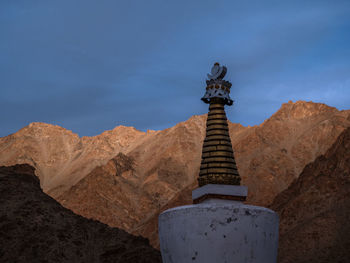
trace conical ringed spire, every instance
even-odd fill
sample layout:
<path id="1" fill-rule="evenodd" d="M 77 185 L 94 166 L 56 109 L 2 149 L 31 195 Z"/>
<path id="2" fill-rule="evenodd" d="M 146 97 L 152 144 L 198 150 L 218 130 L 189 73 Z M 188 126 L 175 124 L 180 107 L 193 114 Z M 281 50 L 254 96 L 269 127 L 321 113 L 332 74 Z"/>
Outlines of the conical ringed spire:
<path id="1" fill-rule="evenodd" d="M 240 185 L 240 177 L 237 168 L 230 138 L 226 115 L 224 107 L 226 105 L 232 105 L 233 103 L 229 95 L 232 84 L 229 82 L 223 79 L 227 71 L 226 66 L 220 66 L 219 63 L 215 63 L 211 71 L 208 75 L 209 80 L 206 81 L 207 86 L 205 95 L 201 98 L 205 103 L 209 104 L 209 111 L 206 124 L 206 136 L 203 145 L 201 166 L 198 180 L 199 186 L 203 186 L 207 184 L 236 185 Z"/>

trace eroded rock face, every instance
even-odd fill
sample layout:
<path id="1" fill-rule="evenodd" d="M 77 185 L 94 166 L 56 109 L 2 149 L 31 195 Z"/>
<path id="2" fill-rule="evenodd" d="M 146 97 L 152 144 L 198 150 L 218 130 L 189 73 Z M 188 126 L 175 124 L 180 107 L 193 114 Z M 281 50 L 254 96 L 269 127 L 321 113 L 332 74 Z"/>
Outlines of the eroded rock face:
<path id="1" fill-rule="evenodd" d="M 323 155 L 317 158 L 314 162 L 307 165 L 298 178 L 290 185 L 288 189 L 279 194 L 272 203 L 271 208 L 280 214 L 279 263 L 324 262 L 348 262 L 350 257 L 350 142 L 350 128 L 347 128 L 339 137 L 330 149 Z"/>
<path id="2" fill-rule="evenodd" d="M 157 218 L 159 213 L 174 204 L 179 205 L 191 203 L 191 190 L 196 187 L 196 178 L 199 172 L 202 145 L 205 134 L 206 115 L 193 117 L 169 129 L 144 133 L 128 127 L 119 127 L 98 136 L 80 138 L 71 132 L 59 127 L 40 123 L 32 124 L 12 135 L 0 139 L 0 164 L 29 163 L 36 167 L 38 175 L 44 182 L 42 186 L 44 190 L 68 208 L 81 215 L 99 220 L 112 226 L 120 227 L 132 233 L 139 233 L 150 238 L 153 245 L 157 247 Z M 326 151 L 345 128 L 350 126 L 349 111 L 341 111 L 323 104 L 299 101 L 295 103 L 286 103 L 272 116 L 259 126 L 247 127 L 229 122 L 230 134 L 238 168 L 242 178 L 242 184 L 247 185 L 249 190 L 248 203 L 265 206 L 271 203 L 276 195 L 287 188 L 294 179 L 298 177 L 304 166 Z"/>
<path id="3" fill-rule="evenodd" d="M 340 111 L 324 104 L 299 101 L 295 103 L 286 103 L 272 116 L 259 126 L 254 126 L 241 137 L 236 139 L 234 134 L 230 134 L 233 140 L 233 147 L 236 153 L 236 159 L 240 173 L 243 179 L 243 184 L 247 185 L 249 189 L 249 194 L 248 199 L 250 203 L 266 206 L 271 203 L 276 194 L 287 188 L 294 179 L 298 177 L 305 165 L 312 161 L 318 156 L 325 153 L 339 135 L 345 128 L 350 126 L 349 116 L 350 111 Z"/>
<path id="4" fill-rule="evenodd" d="M 205 132 L 204 127 L 205 116 L 195 116 L 189 122 L 181 123 L 172 128 L 159 132 L 154 132 L 142 138 L 137 145 L 131 145 L 128 154 L 120 154 L 103 166 L 97 167 L 69 190 L 56 199 L 64 206 L 88 218 L 93 218 L 117 227 L 123 228 L 131 233 L 152 236 L 151 244 L 158 247 L 157 226 L 157 217 L 160 211 L 168 206 L 168 202 L 176 197 L 185 189 L 194 188 L 195 177 L 199 170 L 202 141 Z M 118 167 L 124 167 L 123 172 L 116 176 Z M 149 231 L 143 229 L 142 225 L 148 226 Z M 191 193 L 184 198 L 191 200 Z M 199 153 L 194 153 L 194 149 L 199 149 Z M 123 160 L 130 160 L 126 165 Z"/>
<path id="5" fill-rule="evenodd" d="M 69 210 L 64 208 L 55 200 L 42 192 L 38 179 L 34 173 L 34 168 L 28 165 L 18 165 L 7 167 L 0 167 L 0 258 L 0 262 L 128 262 L 132 263 L 137 262 L 161 262 L 160 253 L 149 245 L 148 240 L 141 237 L 133 236 L 120 229 L 110 227 L 97 221 L 87 219 L 75 214 Z"/>
<path id="6" fill-rule="evenodd" d="M 0 138 L 0 165 L 10 165 L 26 163 L 31 165 L 36 168 L 36 173 L 40 180 L 41 185 L 45 192 L 54 197 L 58 196 L 75 184 L 97 166 L 102 165 L 119 153 L 124 151 L 127 146 L 144 135 L 146 134 L 131 127 L 119 126 L 110 131 L 107 131 L 95 137 L 84 137 L 80 138 L 77 134 L 58 126 L 42 123 L 32 123 L 15 133 L 5 137 Z"/>

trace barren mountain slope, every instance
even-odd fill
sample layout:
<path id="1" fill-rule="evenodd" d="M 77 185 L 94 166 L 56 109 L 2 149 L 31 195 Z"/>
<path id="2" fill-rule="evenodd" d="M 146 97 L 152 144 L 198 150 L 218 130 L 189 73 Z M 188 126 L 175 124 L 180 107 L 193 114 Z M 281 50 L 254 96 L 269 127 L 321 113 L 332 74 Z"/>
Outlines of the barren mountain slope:
<path id="1" fill-rule="evenodd" d="M 288 189 L 279 194 L 270 207 L 279 213 L 280 219 L 279 263 L 343 262 L 349 262 L 350 256 L 350 144 L 350 127 L 342 133 L 334 144 L 327 152 L 305 167 L 298 179 L 293 182 Z"/>
<path id="2" fill-rule="evenodd" d="M 271 203 L 276 194 L 287 188 L 292 181 L 298 176 L 307 163 L 311 162 L 318 156 L 325 153 L 339 135 L 345 128 L 350 126 L 350 110 L 344 111 L 339 111 L 335 108 L 319 103 L 299 101 L 295 103 L 290 102 L 285 104 L 273 115 L 263 123 L 250 129 L 243 135 L 236 139 L 235 134 L 231 132 L 231 137 L 233 142 L 233 146 L 239 171 L 243 179 L 243 183 L 249 187 L 248 203 L 263 205 L 267 205 Z"/>
<path id="3" fill-rule="evenodd" d="M 0 210 L 0 262 L 7 262 L 119 262 L 146 263 L 161 262 L 160 253 L 151 247 L 146 239 L 133 236 L 120 229 L 110 227 L 99 222 L 84 218 L 64 208 L 52 198 L 41 191 L 38 178 L 35 176 L 33 167 L 26 165 L 17 165 L 9 167 L 0 167 L 0 197 L 1 201 Z"/>
<path id="4" fill-rule="evenodd" d="M 95 137 L 85 137 L 79 138 L 76 134 L 57 126 L 41 123 L 33 123 L 12 135 L 0 138 L 0 165 L 11 165 L 17 163 L 29 163 L 36 168 L 44 191 L 56 198 L 84 177 L 96 167 L 105 164 L 120 152 L 126 153 L 135 159 L 136 166 L 142 168 L 142 175 L 148 178 L 144 185 L 147 189 L 152 181 L 152 188 L 157 187 L 161 196 L 165 188 L 167 198 L 179 191 L 183 187 L 192 183 L 195 179 L 200 160 L 201 144 L 204 137 L 205 125 L 205 116 L 196 116 L 172 128 L 161 131 L 144 133 L 130 127 L 118 126 L 114 130 L 105 132 Z M 348 111 L 338 111 L 334 108 L 322 104 L 301 101 L 294 103 L 283 104 L 279 111 L 259 126 L 245 127 L 229 122 L 232 141 L 239 170 L 243 178 L 243 182 L 249 186 L 250 202 L 256 204 L 268 204 L 278 192 L 286 188 L 289 184 L 300 172 L 304 165 L 325 151 L 344 128 L 349 126 Z M 157 173 L 158 169 L 166 172 Z M 187 167 L 184 172 L 181 167 Z M 180 174 L 174 170 L 181 170 Z"/>
<path id="5" fill-rule="evenodd" d="M 117 227 L 121 227 L 132 233 L 139 233 L 151 239 L 151 244 L 157 246 L 157 218 L 159 213 L 175 204 L 179 205 L 189 203 L 191 199 L 191 189 L 195 187 L 199 168 L 202 143 L 205 132 L 205 116 L 195 116 L 190 119 L 171 128 L 142 137 L 136 145 L 130 145 L 123 158 L 132 160 L 131 168 L 115 176 L 117 164 L 123 166 L 122 162 L 118 161 L 118 157 L 111 161 L 105 166 L 99 167 L 62 195 L 58 199 L 63 205 L 84 216 L 93 218 Z M 298 102 L 284 104 L 276 114 L 259 126 L 247 127 L 230 123 L 230 131 L 238 167 L 243 179 L 243 183 L 249 187 L 249 203 L 264 205 L 269 204 L 273 198 L 293 181 L 307 163 L 313 161 L 315 157 L 325 152 L 331 145 L 344 128 L 350 126 L 349 111 L 340 111 L 322 104 Z"/>
<path id="6" fill-rule="evenodd" d="M 169 129 L 154 133 L 145 138 L 141 146 L 137 146 L 127 155 L 120 153 L 103 166 L 97 167 L 69 190 L 56 199 L 65 206 L 86 217 L 97 219 L 110 225 L 120 227 L 131 232 L 137 225 L 151 217 L 170 200 L 176 196 L 179 191 L 193 184 L 195 175 L 199 169 L 200 161 L 200 153 L 194 154 L 192 149 L 200 149 L 202 144 L 204 116 L 193 116 L 190 121 L 181 123 Z"/>
<path id="7" fill-rule="evenodd" d="M 93 169 L 97 166 L 104 164 L 118 153 L 125 151 L 126 147 L 146 134 L 130 127 L 119 126 L 112 130 L 104 132 L 100 135 L 93 137 L 84 137 L 80 138 L 77 134 L 58 126 L 42 123 L 32 123 L 17 132 L 8 136 L 0 138 L 0 165 L 12 165 L 16 164 L 27 163 L 35 167 L 44 191 L 54 197 L 56 197 L 76 183 Z"/>

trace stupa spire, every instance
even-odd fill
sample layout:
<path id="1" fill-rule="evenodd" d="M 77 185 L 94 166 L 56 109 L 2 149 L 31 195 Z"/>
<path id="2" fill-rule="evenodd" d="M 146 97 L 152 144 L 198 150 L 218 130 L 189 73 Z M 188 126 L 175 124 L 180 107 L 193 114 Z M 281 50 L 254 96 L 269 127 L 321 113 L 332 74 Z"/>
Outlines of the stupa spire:
<path id="1" fill-rule="evenodd" d="M 227 105 L 231 106 L 233 102 L 229 95 L 232 84 L 229 81 L 223 80 L 227 71 L 226 67 L 222 66 L 218 63 L 215 63 L 211 70 L 211 74 L 208 74 L 206 92 L 202 99 L 205 103 L 209 104 L 209 111 L 206 124 L 206 136 L 203 144 L 202 157 L 198 182 L 200 187 L 209 184 L 234 185 L 240 185 L 240 181 L 241 179 L 237 169 L 229 133 L 229 129 L 224 106 Z"/>

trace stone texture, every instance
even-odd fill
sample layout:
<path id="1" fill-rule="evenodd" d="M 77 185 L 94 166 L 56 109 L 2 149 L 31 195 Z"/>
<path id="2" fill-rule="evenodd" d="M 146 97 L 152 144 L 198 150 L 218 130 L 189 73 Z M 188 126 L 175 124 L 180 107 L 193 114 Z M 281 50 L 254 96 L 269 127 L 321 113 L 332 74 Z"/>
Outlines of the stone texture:
<path id="1" fill-rule="evenodd" d="M 339 136 L 339 137 L 333 145 L 325 154 L 320 156 L 313 162 L 307 165 L 298 178 L 284 191 L 277 196 L 270 207 L 280 214 L 280 226 L 279 259 L 279 263 L 292 263 L 349 262 L 350 256 L 350 144 L 350 127 Z"/>
<path id="2" fill-rule="evenodd" d="M 107 131 L 98 136 L 80 138 L 75 134 L 60 127 L 41 123 L 34 123 L 11 135 L 0 139 L 0 165 L 8 165 L 27 162 L 34 166 L 40 179 L 43 190 L 76 213 L 150 238 L 152 244 L 158 247 L 157 232 L 157 220 L 160 212 L 175 205 L 191 204 L 191 191 L 195 188 L 201 160 L 201 152 L 205 131 L 206 115 L 194 117 L 171 128 L 160 131 L 141 132 L 132 128 L 120 126 L 111 131 Z M 349 111 L 341 111 L 323 104 L 299 101 L 284 104 L 274 115 L 258 126 L 248 127 L 228 122 L 237 166 L 242 179 L 242 185 L 248 186 L 249 191 L 247 200 L 251 204 L 266 206 L 298 176 L 306 164 L 312 161 L 327 150 L 345 128 L 350 126 Z M 235 107 L 225 109 L 231 112 Z M 217 136 L 218 139 L 226 136 Z"/>
<path id="3" fill-rule="evenodd" d="M 87 219 L 75 214 L 69 210 L 64 208 L 55 200 L 42 192 L 38 179 L 34 173 L 34 168 L 28 165 L 18 165 L 7 167 L 0 167 L 0 197 L 1 201 L 0 210 L 0 262 L 111 262 L 150 263 L 161 262 L 159 251 L 152 248 L 146 239 L 133 236 L 120 229 L 110 227 L 97 221 Z"/>

